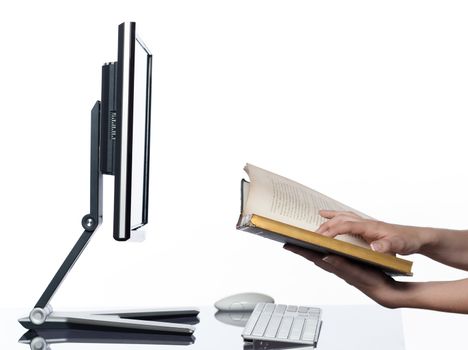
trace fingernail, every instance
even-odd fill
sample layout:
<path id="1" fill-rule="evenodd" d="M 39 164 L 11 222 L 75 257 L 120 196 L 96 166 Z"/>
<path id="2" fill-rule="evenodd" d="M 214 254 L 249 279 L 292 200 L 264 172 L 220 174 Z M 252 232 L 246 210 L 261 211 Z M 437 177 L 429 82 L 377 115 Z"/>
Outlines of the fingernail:
<path id="1" fill-rule="evenodd" d="M 378 242 L 372 242 L 370 245 L 372 250 L 378 252 L 380 252 L 382 249 L 382 245 Z"/>

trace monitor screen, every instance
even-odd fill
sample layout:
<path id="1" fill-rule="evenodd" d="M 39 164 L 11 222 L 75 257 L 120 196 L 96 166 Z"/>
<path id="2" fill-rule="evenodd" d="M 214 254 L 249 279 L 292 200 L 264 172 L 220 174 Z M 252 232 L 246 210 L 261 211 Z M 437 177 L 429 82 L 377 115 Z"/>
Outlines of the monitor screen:
<path id="1" fill-rule="evenodd" d="M 121 24 L 119 28 L 116 97 L 116 107 L 115 160 L 114 173 L 115 177 L 114 206 L 114 238 L 118 240 L 126 240 L 130 238 L 132 230 L 136 230 L 148 222 L 149 157 L 151 98 L 151 79 L 152 57 L 148 49 L 137 35 L 135 22 Z"/>

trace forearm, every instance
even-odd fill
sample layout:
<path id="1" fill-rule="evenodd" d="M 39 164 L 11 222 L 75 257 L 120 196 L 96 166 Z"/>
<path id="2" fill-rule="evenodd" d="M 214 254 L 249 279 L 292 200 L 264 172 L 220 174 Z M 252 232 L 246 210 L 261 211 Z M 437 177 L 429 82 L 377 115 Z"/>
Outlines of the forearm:
<path id="1" fill-rule="evenodd" d="M 421 246 L 419 253 L 427 256 L 432 259 L 453 267 L 468 270 L 468 231 L 429 228 L 419 228 L 418 233 L 421 240 Z"/>
<path id="2" fill-rule="evenodd" d="M 440 282 L 396 282 L 399 284 L 398 291 L 394 297 L 394 307 L 405 307 L 427 309 L 448 312 L 461 313 L 468 314 L 468 278 L 463 280 Z"/>

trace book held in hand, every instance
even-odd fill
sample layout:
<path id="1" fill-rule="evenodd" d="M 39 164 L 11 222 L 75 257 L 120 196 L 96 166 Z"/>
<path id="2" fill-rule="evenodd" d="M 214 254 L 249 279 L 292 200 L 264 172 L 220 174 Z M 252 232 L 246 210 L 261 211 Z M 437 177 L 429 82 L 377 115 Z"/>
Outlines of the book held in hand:
<path id="1" fill-rule="evenodd" d="M 392 255 L 373 251 L 368 243 L 359 236 L 347 234 L 339 235 L 333 238 L 316 233 L 321 224 L 328 220 L 319 215 L 319 210 L 351 211 L 364 218 L 371 219 L 370 217 L 318 192 L 298 183 L 250 164 L 247 164 L 244 169 L 249 176 L 250 182 L 242 179 L 241 186 L 241 214 L 236 228 L 245 231 L 278 241 L 304 247 L 310 249 L 327 254 L 337 254 L 379 268 L 390 275 L 402 275 L 411 276 L 412 262 Z"/>

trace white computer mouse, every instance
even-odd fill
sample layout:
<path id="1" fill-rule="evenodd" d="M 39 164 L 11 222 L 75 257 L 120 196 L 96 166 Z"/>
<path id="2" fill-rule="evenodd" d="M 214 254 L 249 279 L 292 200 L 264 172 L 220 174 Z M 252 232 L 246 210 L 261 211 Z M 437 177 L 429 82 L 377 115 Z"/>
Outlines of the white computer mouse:
<path id="1" fill-rule="evenodd" d="M 231 295 L 216 302 L 214 305 L 218 310 L 223 311 L 253 311 L 257 303 L 274 303 L 274 299 L 267 295 L 259 293 L 241 293 L 239 294 Z"/>

